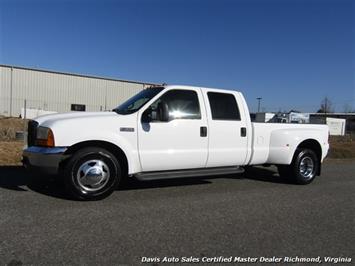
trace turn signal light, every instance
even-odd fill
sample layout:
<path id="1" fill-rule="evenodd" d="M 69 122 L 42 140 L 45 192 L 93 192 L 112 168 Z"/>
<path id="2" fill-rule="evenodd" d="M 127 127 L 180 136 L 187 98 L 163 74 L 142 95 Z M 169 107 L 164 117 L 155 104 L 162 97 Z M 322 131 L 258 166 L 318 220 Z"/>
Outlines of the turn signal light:
<path id="1" fill-rule="evenodd" d="M 48 128 L 47 131 L 46 138 L 37 138 L 35 142 L 35 145 L 40 146 L 50 147 L 54 147 L 55 146 L 54 135 L 51 129 Z"/>

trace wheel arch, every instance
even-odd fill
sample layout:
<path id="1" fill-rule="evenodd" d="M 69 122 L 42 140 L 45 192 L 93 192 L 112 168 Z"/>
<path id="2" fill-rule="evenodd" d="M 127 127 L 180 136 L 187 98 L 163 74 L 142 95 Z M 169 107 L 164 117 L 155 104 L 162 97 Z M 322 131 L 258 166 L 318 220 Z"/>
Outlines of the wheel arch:
<path id="1" fill-rule="evenodd" d="M 313 139 L 308 139 L 304 140 L 300 143 L 298 145 L 294 153 L 293 160 L 291 160 L 294 161 L 296 155 L 297 157 L 297 150 L 302 149 L 309 149 L 313 151 L 316 155 L 318 160 L 318 164 L 317 175 L 320 175 L 321 169 L 321 168 L 322 148 L 320 143 L 317 140 Z"/>
<path id="2" fill-rule="evenodd" d="M 122 164 L 121 166 L 122 168 L 122 173 L 124 173 L 124 177 L 128 175 L 128 169 L 129 165 L 128 163 L 128 159 L 126 155 L 122 149 L 116 145 L 112 143 L 107 141 L 95 140 L 91 140 L 89 141 L 85 141 L 77 143 L 71 146 L 66 150 L 65 155 L 71 155 L 78 151 L 78 150 L 89 147 L 99 147 L 107 150 L 113 154 Z M 61 163 L 60 167 L 62 168 L 65 164 L 67 160 L 66 160 Z"/>

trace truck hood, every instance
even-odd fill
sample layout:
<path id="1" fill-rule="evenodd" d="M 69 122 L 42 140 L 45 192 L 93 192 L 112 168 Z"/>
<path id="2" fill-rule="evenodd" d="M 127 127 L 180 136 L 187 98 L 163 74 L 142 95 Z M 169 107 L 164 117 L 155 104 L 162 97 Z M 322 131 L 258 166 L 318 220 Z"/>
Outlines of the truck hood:
<path id="1" fill-rule="evenodd" d="M 38 122 L 40 126 L 51 127 L 55 125 L 53 124 L 57 124 L 63 122 L 67 122 L 75 120 L 80 121 L 96 119 L 104 118 L 113 117 L 117 118 L 119 116 L 117 113 L 113 112 L 70 112 L 68 113 L 52 114 L 48 115 L 40 116 L 34 119 L 34 120 Z"/>
<path id="2" fill-rule="evenodd" d="M 137 113 L 126 115 L 119 115 L 114 112 L 70 112 L 72 113 L 56 114 L 42 116 L 35 119 L 39 124 L 39 126 L 47 127 L 51 129 L 54 135 L 55 143 L 56 146 L 67 147 L 83 141 L 98 140 L 114 143 L 118 142 L 119 140 L 123 141 L 132 138 L 132 142 L 136 139 Z M 130 128 L 129 132 L 121 129 L 125 129 Z"/>

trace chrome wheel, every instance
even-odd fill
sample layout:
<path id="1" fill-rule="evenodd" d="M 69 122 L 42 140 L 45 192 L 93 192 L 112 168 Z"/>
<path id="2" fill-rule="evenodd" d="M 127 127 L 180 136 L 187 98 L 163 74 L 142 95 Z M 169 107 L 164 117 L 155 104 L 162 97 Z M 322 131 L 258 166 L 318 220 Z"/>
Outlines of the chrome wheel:
<path id="1" fill-rule="evenodd" d="M 105 162 L 101 160 L 96 159 L 94 160 L 90 160 L 83 163 L 78 169 L 76 176 L 77 182 L 81 189 L 85 191 L 90 192 L 97 191 L 101 189 L 106 185 L 110 178 L 110 172 L 109 168 Z"/>
<path id="2" fill-rule="evenodd" d="M 314 163 L 311 157 L 307 156 L 305 156 L 305 157 L 301 159 L 300 164 L 299 171 L 302 176 L 307 180 L 312 179 L 314 175 L 314 171 L 315 167 L 314 168 Z"/>

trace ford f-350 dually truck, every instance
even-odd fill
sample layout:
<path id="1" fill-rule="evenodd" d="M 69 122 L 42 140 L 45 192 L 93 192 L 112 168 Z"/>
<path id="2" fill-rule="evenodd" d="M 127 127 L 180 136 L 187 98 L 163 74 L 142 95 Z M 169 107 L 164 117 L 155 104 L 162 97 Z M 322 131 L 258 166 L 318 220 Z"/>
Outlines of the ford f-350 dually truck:
<path id="1" fill-rule="evenodd" d="M 321 164 L 328 153 L 328 127 L 324 125 L 294 124 L 251 123 L 248 107 L 242 93 L 230 90 L 173 85 L 151 87 L 143 90 L 110 112 L 75 112 L 42 116 L 30 121 L 28 125 L 27 145 L 23 152 L 23 162 L 26 167 L 43 170 L 63 177 L 67 188 L 72 195 L 79 199 L 86 200 L 102 199 L 112 193 L 125 179 L 134 177 L 142 180 L 241 173 L 244 166 L 270 164 L 276 165 L 281 176 L 288 178 L 299 184 L 309 184 L 321 172 Z"/>

